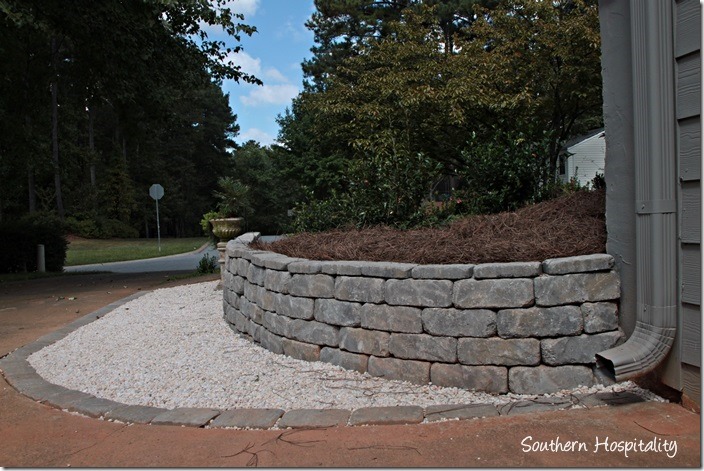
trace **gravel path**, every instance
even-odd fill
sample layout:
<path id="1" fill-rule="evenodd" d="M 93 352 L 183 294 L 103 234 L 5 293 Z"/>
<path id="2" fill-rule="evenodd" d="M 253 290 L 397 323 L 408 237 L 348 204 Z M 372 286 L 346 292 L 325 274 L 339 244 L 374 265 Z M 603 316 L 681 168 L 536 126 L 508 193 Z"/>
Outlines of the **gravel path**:
<path id="1" fill-rule="evenodd" d="M 354 409 L 373 406 L 491 403 L 500 404 L 539 397 L 513 394 L 493 395 L 431 385 L 421 386 L 404 382 L 376 378 L 320 362 L 305 362 L 270 352 L 233 333 L 222 318 L 222 292 L 215 289 L 217 281 L 157 290 L 125 304 L 98 320 L 75 331 L 62 340 L 30 356 L 29 362 L 43 378 L 55 384 L 126 404 L 171 408 L 184 407 L 202 407 L 220 409 L 242 408 L 319 409 L 333 408 Z M 608 387 L 582 388 L 550 396 L 563 396 L 570 393 L 629 390 L 648 400 L 666 401 L 629 381 Z"/>

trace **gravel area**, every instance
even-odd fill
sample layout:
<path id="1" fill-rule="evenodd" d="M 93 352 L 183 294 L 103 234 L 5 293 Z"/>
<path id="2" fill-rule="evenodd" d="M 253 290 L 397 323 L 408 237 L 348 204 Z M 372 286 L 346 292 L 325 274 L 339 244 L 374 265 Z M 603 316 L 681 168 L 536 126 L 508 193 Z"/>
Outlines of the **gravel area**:
<path id="1" fill-rule="evenodd" d="M 321 362 L 306 362 L 270 352 L 237 335 L 226 325 L 222 315 L 222 291 L 215 289 L 217 281 L 157 290 L 125 304 L 96 321 L 73 332 L 63 339 L 30 356 L 28 361 L 44 379 L 55 384 L 126 404 L 171 408 L 184 407 L 203 407 L 223 410 L 234 408 L 278 408 L 286 410 L 309 408 L 321 409 L 334 408 L 353 409 L 376 406 L 491 403 L 500 404 L 541 397 L 558 397 L 577 392 L 630 391 L 650 401 L 667 401 L 629 381 L 606 387 L 581 388 L 547 396 L 493 395 L 431 385 L 422 386 L 400 381 L 380 379 Z"/>

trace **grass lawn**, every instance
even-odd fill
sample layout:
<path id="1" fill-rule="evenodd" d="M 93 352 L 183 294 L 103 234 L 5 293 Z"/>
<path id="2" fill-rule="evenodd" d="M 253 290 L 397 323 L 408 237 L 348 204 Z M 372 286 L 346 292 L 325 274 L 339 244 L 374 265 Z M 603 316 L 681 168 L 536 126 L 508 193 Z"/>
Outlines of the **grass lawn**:
<path id="1" fill-rule="evenodd" d="M 208 238 L 200 237 L 198 238 L 177 238 L 161 239 L 161 252 L 158 251 L 157 239 L 73 239 L 69 244 L 65 266 L 90 264 L 143 259 L 189 252 L 197 249 L 208 242 Z"/>

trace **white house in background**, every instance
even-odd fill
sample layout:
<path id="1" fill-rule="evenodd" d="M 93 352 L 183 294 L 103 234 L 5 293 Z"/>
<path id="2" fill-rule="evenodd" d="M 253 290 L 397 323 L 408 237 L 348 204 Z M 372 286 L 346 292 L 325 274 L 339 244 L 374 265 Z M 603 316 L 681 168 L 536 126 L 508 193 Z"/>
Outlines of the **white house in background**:
<path id="1" fill-rule="evenodd" d="M 591 182 L 597 173 L 604 175 L 606 145 L 604 127 L 568 141 L 563 148 L 563 154 L 559 158 L 558 172 L 561 182 L 568 182 L 573 178 L 577 180 L 580 185 L 584 186 Z"/>

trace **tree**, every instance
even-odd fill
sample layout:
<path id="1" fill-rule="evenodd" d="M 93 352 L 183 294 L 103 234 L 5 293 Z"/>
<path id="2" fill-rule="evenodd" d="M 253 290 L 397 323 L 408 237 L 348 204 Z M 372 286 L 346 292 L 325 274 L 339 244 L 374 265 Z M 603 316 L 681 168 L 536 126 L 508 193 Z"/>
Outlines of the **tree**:
<path id="1" fill-rule="evenodd" d="M 109 203 L 107 187 L 118 176 L 127 178 L 138 195 L 158 178 L 169 180 L 170 188 L 184 190 L 183 199 L 203 192 L 203 185 L 212 185 L 205 193 L 209 195 L 214 183 L 208 172 L 225 168 L 236 127 L 235 118 L 219 85 L 224 78 L 256 83 L 261 82 L 225 58 L 240 49 L 209 39 L 202 25 L 220 26 L 238 42 L 242 34 L 252 34 L 256 29 L 243 23 L 243 17 L 224 8 L 225 0 L 210 3 L 197 0 L 149 0 L 137 2 L 75 0 L 71 2 L 4 0 L 0 4 L 0 115 L 4 118 L 0 126 L 4 137 L 0 145 L 0 218 L 9 213 L 19 215 L 43 205 L 50 192 L 58 214 L 64 212 L 73 219 L 97 218 L 97 208 Z M 191 208 L 187 203 L 174 201 L 174 215 L 166 204 L 165 215 L 174 219 L 173 230 L 180 233 L 195 232 L 201 208 Z M 126 198 L 114 212 L 134 225 L 144 223 L 148 233 L 148 219 Z M 176 140 L 184 146 L 168 154 L 165 150 Z M 197 198 L 198 207 L 210 205 L 211 197 Z M 51 178 L 54 190 L 47 188 Z"/>

